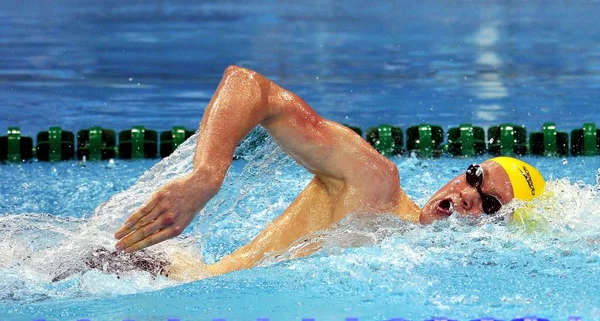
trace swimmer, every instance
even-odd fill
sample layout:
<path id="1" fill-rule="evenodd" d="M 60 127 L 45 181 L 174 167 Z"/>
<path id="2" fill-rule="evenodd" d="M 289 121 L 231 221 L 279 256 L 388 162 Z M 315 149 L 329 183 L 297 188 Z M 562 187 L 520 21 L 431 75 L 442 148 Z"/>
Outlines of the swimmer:
<path id="1" fill-rule="evenodd" d="M 339 124 L 321 117 L 301 98 L 254 71 L 234 66 L 225 69 L 224 75 L 208 105 L 201 121 L 195 150 L 193 171 L 185 176 L 171 181 L 154 193 L 150 200 L 130 216 L 115 234 L 117 250 L 131 253 L 180 235 L 209 200 L 217 194 L 232 161 L 235 147 L 255 126 L 261 125 L 286 153 L 314 175 L 312 180 L 282 214 L 272 222 L 252 241 L 214 264 L 206 265 L 201 262 L 191 264 L 183 258 L 173 258 L 169 271 L 174 278 L 192 280 L 252 267 L 266 254 L 285 250 L 293 243 L 305 236 L 328 228 L 349 214 L 372 215 L 391 212 L 406 221 L 425 224 L 456 214 L 466 216 L 492 215 L 514 198 L 529 200 L 541 193 L 544 187 L 544 180 L 537 170 L 530 165 L 508 157 L 496 158 L 471 166 L 439 190 L 421 209 L 406 195 L 400 184 L 398 169 L 390 160 L 380 154 L 355 132 Z M 308 249 L 303 255 L 311 254 Z"/>

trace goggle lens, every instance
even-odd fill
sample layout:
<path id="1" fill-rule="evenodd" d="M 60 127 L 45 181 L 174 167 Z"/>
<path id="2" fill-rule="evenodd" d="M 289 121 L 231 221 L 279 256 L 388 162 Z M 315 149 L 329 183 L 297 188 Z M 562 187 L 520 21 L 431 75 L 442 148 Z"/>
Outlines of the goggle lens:
<path id="1" fill-rule="evenodd" d="M 481 187 L 483 184 L 483 171 L 480 165 L 476 164 L 471 164 L 467 169 L 465 173 L 467 183 L 471 186 L 477 189 L 482 201 L 482 208 L 485 214 L 491 215 L 496 213 L 501 209 L 502 203 L 495 197 L 491 195 L 485 194 L 482 192 Z"/>

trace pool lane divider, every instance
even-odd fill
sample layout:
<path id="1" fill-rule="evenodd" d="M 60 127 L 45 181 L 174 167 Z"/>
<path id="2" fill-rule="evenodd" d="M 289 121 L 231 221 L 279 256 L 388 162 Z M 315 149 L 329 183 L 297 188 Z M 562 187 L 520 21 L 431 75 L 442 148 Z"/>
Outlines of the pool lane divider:
<path id="1" fill-rule="evenodd" d="M 413 125 L 406 129 L 406 141 L 405 133 L 401 127 L 385 124 L 367 129 L 365 139 L 380 153 L 389 157 L 408 152 L 422 158 L 438 157 L 444 154 L 459 157 L 472 157 L 488 153 L 495 156 L 535 155 L 552 157 L 579 156 L 596 156 L 600 154 L 600 131 L 594 123 L 586 123 L 580 128 L 573 129 L 570 133 L 558 131 L 555 122 L 544 123 L 540 132 L 534 132 L 527 136 L 527 129 L 522 125 L 507 123 L 489 127 L 487 131 L 487 139 L 483 128 L 466 123 L 449 129 L 444 143 L 445 132 L 441 126 L 426 124 Z M 176 148 L 196 132 L 177 125 L 170 130 L 159 133 L 143 126 L 136 126 L 120 132 L 117 136 L 114 130 L 95 126 L 78 131 L 76 135 L 59 127 L 50 127 L 48 131 L 38 133 L 35 148 L 31 137 L 22 136 L 19 127 L 9 127 L 6 136 L 0 136 L 0 163 L 17 163 L 30 160 L 35 156 L 38 161 L 63 161 L 75 158 L 88 161 L 94 161 L 118 158 L 135 160 L 169 156 Z M 344 125 L 352 130 L 362 137 L 362 131 L 359 127 Z"/>
<path id="2" fill-rule="evenodd" d="M 559 156 L 568 156 L 568 134 L 565 132 L 557 132 L 555 123 L 545 123 L 542 128 L 542 132 L 535 132 L 530 134 L 529 142 L 530 148 L 530 152 L 532 155 L 536 155 L 552 157 Z"/>
<path id="3" fill-rule="evenodd" d="M 174 150 L 186 140 L 196 132 L 190 130 L 186 130 L 183 126 L 174 126 L 171 131 L 165 131 L 160 134 L 160 156 L 165 157 L 169 156 Z"/>
<path id="4" fill-rule="evenodd" d="M 135 126 L 131 129 L 122 131 L 119 134 L 119 143 L 118 150 L 119 158 L 126 159 L 134 159 L 155 158 L 158 150 L 158 137 L 156 131 L 147 129 L 143 126 Z"/>
<path id="5" fill-rule="evenodd" d="M 599 143 L 600 135 L 599 131 L 596 127 L 596 124 L 592 123 L 585 123 L 581 129 L 576 129 L 571 132 L 571 154 L 577 156 L 593 156 L 598 155 L 600 148 L 600 141 Z"/>
<path id="6" fill-rule="evenodd" d="M 367 129 L 366 138 L 367 142 L 372 146 L 380 153 L 385 156 L 390 156 L 402 154 L 404 151 L 404 136 L 402 128 L 393 126 L 386 124 Z"/>
<path id="7" fill-rule="evenodd" d="M 446 150 L 450 155 L 459 156 L 471 157 L 486 154 L 486 147 L 485 132 L 483 128 L 474 126 L 470 124 L 462 124 L 458 127 L 449 129 L 448 134 L 448 142 L 446 146 Z"/>
<path id="8" fill-rule="evenodd" d="M 0 136 L 0 161 L 5 162 L 20 162 L 29 160 L 33 158 L 33 139 L 30 137 L 22 136 L 19 127 L 8 127 L 7 136 Z"/>
<path id="9" fill-rule="evenodd" d="M 88 129 L 78 131 L 77 136 L 77 158 L 93 161 L 106 160 L 115 158 L 117 153 L 116 134 L 114 130 L 106 129 L 97 126 L 93 126 Z"/>
<path id="10" fill-rule="evenodd" d="M 498 156 L 526 155 L 528 151 L 527 138 L 527 133 L 525 128 L 526 127 L 508 123 L 497 126 L 491 126 L 488 130 L 488 150 L 490 154 Z"/>
<path id="11" fill-rule="evenodd" d="M 74 142 L 74 134 L 68 131 L 64 131 L 59 127 L 50 127 L 48 131 L 41 132 L 37 134 L 36 156 L 39 161 L 60 161 L 73 159 L 75 155 Z"/>
<path id="12" fill-rule="evenodd" d="M 438 157 L 443 153 L 442 144 L 444 140 L 444 133 L 442 127 L 428 124 L 420 124 L 420 125 L 408 127 L 406 132 L 407 134 L 407 139 L 406 146 L 408 151 L 416 153 L 417 156 L 425 158 Z"/>

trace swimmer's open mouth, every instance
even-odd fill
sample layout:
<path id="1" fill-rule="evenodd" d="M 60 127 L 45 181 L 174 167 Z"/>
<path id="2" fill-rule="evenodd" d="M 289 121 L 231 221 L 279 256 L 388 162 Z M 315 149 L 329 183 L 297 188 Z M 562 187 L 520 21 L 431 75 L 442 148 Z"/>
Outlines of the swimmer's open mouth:
<path id="1" fill-rule="evenodd" d="M 437 208 L 439 213 L 444 214 L 442 215 L 450 216 L 453 212 L 453 204 L 451 200 L 450 199 L 446 199 L 441 201 L 440 202 Z"/>

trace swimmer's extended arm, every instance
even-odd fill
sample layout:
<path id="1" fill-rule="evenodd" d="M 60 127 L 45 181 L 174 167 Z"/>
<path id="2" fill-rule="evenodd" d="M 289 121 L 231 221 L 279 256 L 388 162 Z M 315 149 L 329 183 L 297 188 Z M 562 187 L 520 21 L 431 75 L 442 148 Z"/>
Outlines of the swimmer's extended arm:
<path id="1" fill-rule="evenodd" d="M 398 196 L 399 183 L 396 166 L 380 155 L 360 137 L 346 127 L 320 117 L 298 96 L 280 87 L 254 71 L 233 66 L 228 67 L 202 118 L 195 154 L 193 172 L 185 177 L 169 182 L 154 194 L 149 201 L 132 215 L 115 235 L 119 240 L 117 248 L 132 251 L 147 247 L 178 235 L 190 224 L 194 217 L 219 190 L 233 157 L 236 146 L 255 126 L 261 124 L 289 155 L 311 172 L 323 183 L 328 193 L 332 195 L 349 189 L 362 195 L 357 199 L 390 202 L 389 198 Z M 379 182 L 377 188 L 370 188 L 360 191 L 360 186 L 368 186 L 372 182 Z"/>

